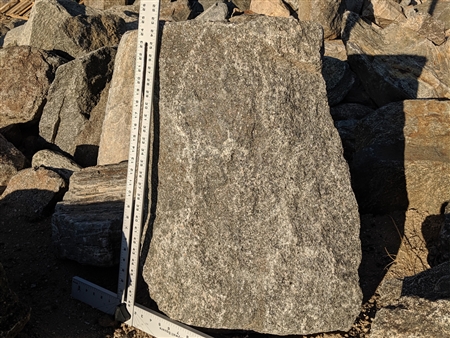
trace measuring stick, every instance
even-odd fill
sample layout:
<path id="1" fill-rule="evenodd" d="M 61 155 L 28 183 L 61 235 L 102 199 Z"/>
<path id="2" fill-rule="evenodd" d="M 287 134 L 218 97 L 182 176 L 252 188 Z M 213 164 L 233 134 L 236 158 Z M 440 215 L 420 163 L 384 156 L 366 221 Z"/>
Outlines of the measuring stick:
<path id="1" fill-rule="evenodd" d="M 123 224 L 118 284 L 118 290 L 116 294 L 81 278 L 75 276 L 72 281 L 72 296 L 106 313 L 113 315 L 127 324 L 159 338 L 171 337 L 186 338 L 213 338 L 188 326 L 170 319 L 154 311 L 135 303 L 137 278 L 139 271 L 139 265 L 141 234 L 144 221 L 145 191 L 147 182 L 148 158 L 155 72 L 156 64 L 160 0 L 141 0 L 139 17 L 132 118 L 130 134 L 130 142 Z"/>

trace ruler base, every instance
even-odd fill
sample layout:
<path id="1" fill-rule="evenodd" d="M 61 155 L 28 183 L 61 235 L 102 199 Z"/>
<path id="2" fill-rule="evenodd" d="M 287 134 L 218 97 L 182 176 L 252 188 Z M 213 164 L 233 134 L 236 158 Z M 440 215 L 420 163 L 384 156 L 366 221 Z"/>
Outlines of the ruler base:
<path id="1" fill-rule="evenodd" d="M 198 338 L 213 338 L 188 326 L 173 320 L 157 312 L 142 306 L 138 304 L 134 304 L 132 318 L 124 323 L 128 325 L 132 326 L 155 337 Z M 121 302 L 116 293 L 110 291 L 77 276 L 72 278 L 72 297 L 89 305 L 101 311 L 110 315 L 114 315 Z"/>

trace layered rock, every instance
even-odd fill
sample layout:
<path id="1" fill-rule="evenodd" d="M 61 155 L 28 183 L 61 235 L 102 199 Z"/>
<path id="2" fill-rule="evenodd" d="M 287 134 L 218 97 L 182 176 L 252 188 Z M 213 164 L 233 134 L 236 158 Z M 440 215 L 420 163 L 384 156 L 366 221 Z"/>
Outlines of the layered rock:
<path id="1" fill-rule="evenodd" d="M 19 47 L 10 47 L 0 49 L 0 63 L 1 67 L 0 78 L 0 128 L 15 124 L 36 121 L 40 118 L 48 90 L 54 78 L 56 70 L 65 60 L 49 52 L 28 46 L 23 46 Z"/>
<path id="2" fill-rule="evenodd" d="M 156 211 L 149 252 L 144 267 L 144 277 L 160 310 L 173 318 L 195 326 L 249 330 L 284 335 L 349 329 L 359 311 L 361 295 L 357 270 L 360 262 L 359 218 L 340 141 L 327 107 L 325 85 L 321 73 L 322 32 L 318 24 L 268 17 L 258 17 L 243 24 L 198 23 L 166 24 L 163 28 L 159 63 L 158 108 L 155 114 L 153 163 L 151 169 L 152 199 Z M 181 63 L 184 71 L 178 74 L 174 71 Z"/>
<path id="3" fill-rule="evenodd" d="M 408 100 L 403 102 L 393 103 L 379 109 L 365 118 L 358 127 L 356 151 L 352 167 L 352 174 L 353 186 L 362 213 L 382 213 L 397 210 L 405 210 L 413 208 L 433 214 L 439 214 L 443 203 L 450 200 L 450 180 L 446 174 L 450 169 L 450 102 L 435 100 Z"/>
<path id="4" fill-rule="evenodd" d="M 94 109 L 99 102 L 106 85 L 111 79 L 115 54 L 115 49 L 108 47 L 104 47 L 67 63 L 59 68 L 54 81 L 49 91 L 46 105 L 41 118 L 39 126 L 40 135 L 48 142 L 55 145 L 61 150 L 71 155 L 86 156 L 83 152 L 88 151 L 90 147 L 99 147 L 93 141 L 99 142 L 102 128 L 105 103 L 102 104 L 103 109 Z M 86 144 L 87 137 L 82 136 L 83 130 L 89 127 L 90 132 L 95 134 L 90 141 L 95 144 Z M 92 122 L 98 123 L 95 127 L 91 126 Z"/>
<path id="5" fill-rule="evenodd" d="M 73 173 L 70 179 L 70 189 L 65 195 L 63 201 L 57 204 L 52 219 L 52 241 L 57 257 L 72 259 L 82 264 L 87 264 L 95 266 L 114 266 L 119 260 L 122 228 L 123 206 L 125 195 L 126 175 L 127 163 L 122 163 L 117 165 L 89 167 Z"/>

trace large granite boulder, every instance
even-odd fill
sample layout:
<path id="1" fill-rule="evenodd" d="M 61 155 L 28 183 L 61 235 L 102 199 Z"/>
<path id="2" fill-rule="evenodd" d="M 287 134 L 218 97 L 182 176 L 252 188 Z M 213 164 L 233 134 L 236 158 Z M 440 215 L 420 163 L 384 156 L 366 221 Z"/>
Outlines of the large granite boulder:
<path id="1" fill-rule="evenodd" d="M 56 70 L 65 60 L 49 52 L 28 46 L 0 48 L 0 128 L 15 124 L 36 121 L 40 118 L 48 90 L 54 78 Z"/>
<path id="2" fill-rule="evenodd" d="M 125 20 L 119 16 L 80 5 L 76 1 L 68 0 L 37 0 L 31 11 L 29 19 L 25 24 L 9 31 L 6 36 L 4 42 L 4 46 L 15 45 L 28 45 L 47 50 L 55 50 L 68 57 L 79 57 L 104 46 L 117 46 L 123 33 L 127 26 Z"/>
<path id="3" fill-rule="evenodd" d="M 115 165 L 89 167 L 73 173 L 70 179 L 70 188 L 61 202 L 57 204 L 52 219 L 52 241 L 56 255 L 61 258 L 71 259 L 80 263 L 96 266 L 113 266 L 119 262 L 122 228 L 123 212 L 125 193 L 127 162 Z"/>
<path id="4" fill-rule="evenodd" d="M 375 103 L 380 107 L 389 103 L 407 99 L 424 98 L 450 98 L 450 79 L 448 72 L 450 68 L 448 55 L 450 46 L 450 39 L 438 47 L 433 42 L 401 23 L 393 22 L 383 29 L 375 25 L 371 25 L 353 13 L 346 13 L 343 34 L 343 39 L 346 44 L 348 59 L 351 68 L 358 76 L 364 88 Z"/>
<path id="5" fill-rule="evenodd" d="M 258 16 L 244 23 L 234 24 L 186 22 L 163 25 L 159 65 L 158 102 L 156 106 L 151 174 L 152 208 L 155 212 L 150 245 L 143 272 L 152 298 L 157 302 L 159 309 L 172 318 L 195 326 L 247 330 L 281 335 L 348 330 L 359 312 L 361 301 L 358 272 L 361 256 L 359 236 L 359 216 L 340 140 L 329 112 L 324 81 L 321 74 L 322 30 L 318 24 L 286 19 Z"/>
<path id="6" fill-rule="evenodd" d="M 54 81 L 49 91 L 47 101 L 39 125 L 40 135 L 48 142 L 55 145 L 61 150 L 71 155 L 83 156 L 83 152 L 89 151 L 89 146 L 98 148 L 105 111 L 106 102 L 101 103 L 102 109 L 94 109 L 101 100 L 101 96 L 107 84 L 111 80 L 116 49 L 109 47 L 103 47 L 84 56 L 69 62 L 59 68 Z M 95 137 L 88 139 L 86 134 L 82 137 L 83 130 L 89 127 L 90 133 L 95 133 Z M 96 153 L 95 158 L 92 164 L 96 165 Z M 93 144 L 86 144 L 87 139 Z M 93 122 L 97 122 L 95 126 L 91 126 Z M 95 116 L 100 114 L 100 118 Z"/>
<path id="7" fill-rule="evenodd" d="M 450 170 L 450 102 L 435 100 L 407 100 L 402 102 L 392 103 L 381 108 L 369 115 L 361 121 L 356 132 L 356 151 L 353 157 L 352 170 L 353 187 L 362 213 L 385 213 L 396 210 L 405 210 L 413 208 L 433 214 L 440 214 L 443 203 L 450 200 L 450 178 L 447 174 Z"/>

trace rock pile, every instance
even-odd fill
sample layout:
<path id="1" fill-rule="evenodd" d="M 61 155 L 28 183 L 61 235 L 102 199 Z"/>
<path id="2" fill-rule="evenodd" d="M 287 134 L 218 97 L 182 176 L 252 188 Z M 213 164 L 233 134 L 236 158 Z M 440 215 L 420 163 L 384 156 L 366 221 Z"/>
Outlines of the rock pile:
<path id="1" fill-rule="evenodd" d="M 450 309 L 449 295 L 442 291 L 448 283 L 448 227 L 450 192 L 450 2 L 376 0 L 252 1 L 161 0 L 160 49 L 156 86 L 147 216 L 150 223 L 143 252 L 143 273 L 151 296 L 168 316 L 199 327 L 248 330 L 279 335 L 349 331 L 359 312 L 363 293 L 365 301 L 374 295 L 378 282 L 364 280 L 363 268 L 376 248 L 359 234 L 380 231 L 387 218 L 400 241 L 388 255 L 395 259 L 375 295 L 380 298 L 373 328 L 373 336 L 447 336 L 449 331 Z M 117 264 L 128 152 L 134 75 L 138 4 L 101 10 L 83 6 L 71 0 L 37 0 L 27 22 L 9 20 L 0 26 L 0 205 L 33 219 L 52 214 L 54 250 L 58 256 L 99 267 Z M 446 318 L 433 324 L 432 335 L 422 334 L 420 326 L 410 325 L 410 319 L 438 311 Z M 431 295 L 418 289 L 424 279 L 435 292 Z"/>

